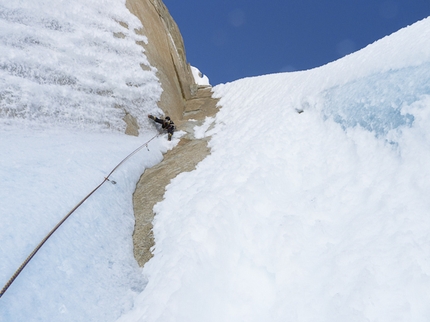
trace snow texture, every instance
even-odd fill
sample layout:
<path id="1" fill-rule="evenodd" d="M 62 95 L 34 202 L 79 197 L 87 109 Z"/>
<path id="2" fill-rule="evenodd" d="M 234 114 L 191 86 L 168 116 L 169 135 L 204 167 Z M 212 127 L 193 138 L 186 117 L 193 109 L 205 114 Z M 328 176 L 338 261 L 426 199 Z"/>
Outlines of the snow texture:
<path id="1" fill-rule="evenodd" d="M 0 41 L 2 53 L 0 57 L 0 119 L 2 124 L 15 124 L 26 125 L 33 123 L 49 126 L 55 124 L 83 129 L 110 129 L 123 131 L 126 125 L 122 119 L 125 115 L 124 108 L 142 124 L 146 121 L 141 109 L 156 110 L 156 104 L 161 94 L 161 88 L 155 75 L 155 69 L 150 67 L 142 48 L 135 41 L 147 42 L 146 37 L 137 35 L 134 30 L 142 28 L 139 20 L 125 8 L 125 0 L 96 0 L 91 2 L 80 0 L 67 1 L 63 0 L 37 0 L 33 1 L 19 0 L 12 1 L 0 0 Z M 145 72 L 140 66 L 148 66 Z"/>
<path id="2" fill-rule="evenodd" d="M 20 265 L 51 229 L 89 193 L 93 190 L 122 159 L 157 133 L 145 115 L 158 111 L 157 102 L 161 93 L 161 86 L 137 41 L 146 42 L 146 38 L 135 33 L 141 26 L 140 21 L 127 10 L 123 0 L 66 1 L 60 0 L 0 1 L 0 178 L 0 282 L 2 288 Z M 65 222 L 34 257 L 0 300 L 0 321 L 114 321 L 124 312 L 131 309 L 134 296 L 144 289 L 146 281 L 133 257 L 131 236 L 134 226 L 132 195 L 136 183 L 144 169 L 161 161 L 163 152 L 172 147 L 176 138 L 170 145 L 162 135 L 156 138 L 112 175 L 117 184 L 106 183 Z M 139 138 L 129 137 L 119 133 L 125 128 L 123 107 L 138 120 L 142 132 Z"/>
<path id="3" fill-rule="evenodd" d="M 119 321 L 365 321 L 428 321 L 430 293 L 430 237 L 429 233 L 430 185 L 430 89 L 429 85 L 430 39 L 430 19 L 425 19 L 340 60 L 313 70 L 248 78 L 216 86 L 214 91 L 222 107 L 215 120 L 215 127 L 208 130 L 212 152 L 193 172 L 180 175 L 169 185 L 164 201 L 155 206 L 156 216 L 154 221 L 155 255 L 142 270 L 149 282 L 136 301 L 134 310 Z"/>
<path id="4" fill-rule="evenodd" d="M 194 80 L 197 85 L 209 86 L 210 85 L 209 78 L 205 75 L 201 73 L 199 69 L 193 66 L 191 66 L 191 70 Z"/>

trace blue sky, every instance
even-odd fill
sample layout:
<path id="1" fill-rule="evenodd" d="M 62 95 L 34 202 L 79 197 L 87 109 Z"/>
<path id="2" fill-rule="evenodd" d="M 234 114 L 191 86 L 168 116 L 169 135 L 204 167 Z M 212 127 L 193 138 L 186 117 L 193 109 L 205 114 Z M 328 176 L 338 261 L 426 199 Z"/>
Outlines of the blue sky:
<path id="1" fill-rule="evenodd" d="M 188 61 L 208 76 L 212 85 L 223 83 L 246 77 L 286 71 L 303 70 L 320 66 L 360 49 L 381 38 L 430 15 L 430 0 L 249 0 L 163 0 L 180 28 L 185 44 Z"/>

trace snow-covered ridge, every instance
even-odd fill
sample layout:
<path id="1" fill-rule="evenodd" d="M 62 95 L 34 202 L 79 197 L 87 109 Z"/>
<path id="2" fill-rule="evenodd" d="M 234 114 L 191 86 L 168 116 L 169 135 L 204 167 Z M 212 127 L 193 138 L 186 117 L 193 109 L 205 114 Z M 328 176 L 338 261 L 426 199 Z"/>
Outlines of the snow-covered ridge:
<path id="1" fill-rule="evenodd" d="M 246 87 L 245 83 L 260 84 L 252 91 L 251 98 L 264 97 L 283 97 L 283 103 L 299 112 L 310 108 L 319 110 L 326 118 L 332 118 L 346 127 L 352 127 L 358 124 L 378 135 L 385 134 L 390 130 L 402 125 L 410 125 L 414 119 L 413 115 L 408 113 L 407 107 L 424 96 L 430 94 L 430 53 L 427 39 L 430 39 L 430 17 L 416 23 L 378 41 L 355 53 L 351 54 L 336 61 L 312 70 L 260 76 L 239 80 L 231 84 L 221 84 L 216 87 L 215 93 L 221 93 L 224 86 L 241 88 Z M 226 97 L 222 96 L 220 103 L 221 107 Z M 295 95 L 298 90 L 301 94 Z M 234 95 L 232 90 L 229 95 Z"/>

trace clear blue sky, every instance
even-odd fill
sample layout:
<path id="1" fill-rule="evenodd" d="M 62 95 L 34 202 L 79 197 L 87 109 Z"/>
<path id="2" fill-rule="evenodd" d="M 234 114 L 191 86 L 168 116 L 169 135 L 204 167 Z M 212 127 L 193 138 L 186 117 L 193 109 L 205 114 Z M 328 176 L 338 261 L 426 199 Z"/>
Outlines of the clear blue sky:
<path id="1" fill-rule="evenodd" d="M 223 83 L 246 77 L 286 71 L 310 69 L 325 64 L 364 47 L 381 38 L 430 15 L 430 0 L 244 0 L 163 0 L 179 27 L 185 42 L 187 58 L 191 65 L 195 66 L 208 76 L 212 85 Z"/>

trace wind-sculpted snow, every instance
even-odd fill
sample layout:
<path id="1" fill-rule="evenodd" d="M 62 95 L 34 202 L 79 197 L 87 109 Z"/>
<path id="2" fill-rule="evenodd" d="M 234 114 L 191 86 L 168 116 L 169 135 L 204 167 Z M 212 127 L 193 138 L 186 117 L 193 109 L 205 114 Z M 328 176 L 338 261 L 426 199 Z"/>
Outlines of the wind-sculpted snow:
<path id="1" fill-rule="evenodd" d="M 430 96 L 429 85 L 430 47 L 429 43 L 430 23 L 428 18 L 340 60 L 313 70 L 248 78 L 216 86 L 214 90 L 222 106 L 211 126 L 207 123 L 199 131 L 211 136 L 211 154 L 197 166 L 197 170 L 177 176 L 168 187 L 164 201 L 155 206 L 154 236 L 155 244 L 154 257 L 143 267 L 149 283 L 136 301 L 135 309 L 118 321 L 124 322 L 277 321 L 311 322 L 380 321 L 428 321 L 430 296 L 430 233 L 430 167 Z"/>
<path id="2" fill-rule="evenodd" d="M 146 38 L 135 33 L 141 26 L 137 18 L 130 14 L 121 0 L 71 1 L 2 1 L 0 3 L 0 47 L 2 54 L 0 58 L 0 122 L 18 122 L 26 124 L 33 122 L 45 124 L 59 124 L 88 129 L 108 128 L 121 131 L 125 129 L 125 124 L 122 120 L 126 110 L 141 123 L 148 111 L 155 109 L 161 90 L 154 72 L 150 67 L 137 41 L 145 42 Z M 140 66 L 147 66 L 146 71 Z"/>

